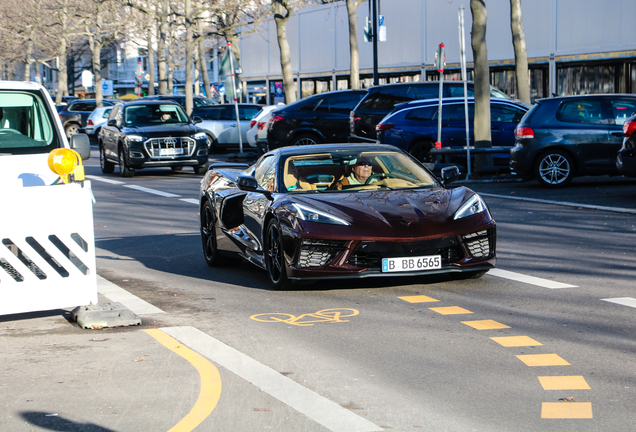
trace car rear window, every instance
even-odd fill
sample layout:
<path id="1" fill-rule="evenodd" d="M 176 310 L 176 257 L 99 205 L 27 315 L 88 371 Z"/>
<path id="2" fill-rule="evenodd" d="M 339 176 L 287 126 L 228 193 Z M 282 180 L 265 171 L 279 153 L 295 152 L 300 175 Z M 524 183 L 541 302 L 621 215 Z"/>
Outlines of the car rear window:
<path id="1" fill-rule="evenodd" d="M 624 122 L 636 112 L 636 99 L 620 98 L 622 99 L 610 99 L 610 102 L 612 110 L 612 119 L 610 119 L 610 124 L 619 125 L 623 125 Z"/>
<path id="2" fill-rule="evenodd" d="M 239 106 L 239 119 L 242 120 L 251 120 L 261 111 L 260 107 L 243 107 Z"/>
<path id="3" fill-rule="evenodd" d="M 556 118 L 560 121 L 570 123 L 599 124 L 603 124 L 605 120 L 603 114 L 603 100 L 599 98 L 597 99 L 580 99 L 570 100 L 562 102 L 556 113 Z"/>

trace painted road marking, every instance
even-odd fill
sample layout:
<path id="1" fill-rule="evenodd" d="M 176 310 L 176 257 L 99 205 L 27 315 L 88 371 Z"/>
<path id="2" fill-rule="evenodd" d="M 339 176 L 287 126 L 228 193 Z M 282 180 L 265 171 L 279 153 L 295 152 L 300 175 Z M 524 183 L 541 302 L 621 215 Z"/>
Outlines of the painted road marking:
<path id="1" fill-rule="evenodd" d="M 169 198 L 178 198 L 181 196 L 179 195 L 173 194 L 157 190 L 136 185 L 125 185 L 124 187 L 156 195 Z"/>
<path id="2" fill-rule="evenodd" d="M 539 376 L 538 378 L 544 390 L 586 390 L 590 389 L 590 388 L 583 376 Z"/>
<path id="3" fill-rule="evenodd" d="M 592 404 L 589 402 L 544 402 L 542 405 L 541 417 L 547 419 L 589 419 L 593 418 L 592 411 Z"/>
<path id="4" fill-rule="evenodd" d="M 365 432 L 384 431 L 380 427 L 312 391 L 266 366 L 195 328 L 189 327 L 174 327 L 161 329 L 166 333 L 252 384 L 333 432 L 347 432 L 354 431 Z"/>
<path id="5" fill-rule="evenodd" d="M 125 182 L 113 180 L 111 179 L 98 176 L 89 175 L 85 175 L 85 177 L 94 180 L 110 184 L 121 185 L 125 184 Z"/>
<path id="6" fill-rule="evenodd" d="M 439 300 L 423 295 L 415 295 L 413 296 L 406 296 L 398 297 L 398 298 L 408 302 L 411 303 L 417 303 L 434 302 L 438 302 Z"/>
<path id="7" fill-rule="evenodd" d="M 431 310 L 439 313 L 443 315 L 465 314 L 470 314 L 474 313 L 458 306 L 451 306 L 449 307 L 444 307 L 428 308 Z"/>
<path id="8" fill-rule="evenodd" d="M 533 354 L 531 355 L 517 355 L 516 357 L 518 358 L 528 366 L 532 367 L 545 366 L 560 366 L 571 365 L 562 358 L 556 354 Z"/>
<path id="9" fill-rule="evenodd" d="M 204 357 L 188 348 L 159 329 L 148 329 L 144 331 L 150 335 L 166 347 L 182 357 L 192 364 L 198 372 L 200 377 L 200 390 L 199 397 L 189 413 L 173 427 L 167 432 L 186 432 L 191 431 L 210 415 L 216 406 L 220 398 L 222 387 L 221 378 L 218 369 Z"/>
<path id="10" fill-rule="evenodd" d="M 331 323 L 340 322 L 349 322 L 349 320 L 342 320 L 341 317 L 348 317 L 358 315 L 359 311 L 354 309 L 344 308 L 340 308 L 336 309 L 328 309 L 308 314 L 304 314 L 297 317 L 291 314 L 281 313 L 269 313 L 257 314 L 250 317 L 253 320 L 263 322 L 282 322 L 299 326 L 312 326 L 316 323 L 331 322 Z"/>
<path id="11" fill-rule="evenodd" d="M 499 269 L 492 269 L 486 274 L 490 275 L 526 283 L 542 287 L 552 289 L 571 288 L 575 288 L 578 286 L 567 284 L 561 283 L 549 280 L 513 272 Z"/>
<path id="12" fill-rule="evenodd" d="M 522 201 L 536 202 L 539 203 L 557 205 L 596 210 L 600 210 L 607 211 L 630 214 L 636 214 L 636 209 L 630 209 L 611 207 L 581 204 L 566 202 L 561 202 L 538 199 L 520 197 L 512 196 L 505 196 L 493 194 L 483 193 L 479 193 L 479 195 L 484 196 L 488 196 L 498 198 L 510 199 Z"/>
<path id="13" fill-rule="evenodd" d="M 628 306 L 634 308 L 636 308 L 636 299 L 628 297 L 624 297 L 620 298 L 615 298 L 601 299 L 601 300 L 621 305 Z"/>
<path id="14" fill-rule="evenodd" d="M 134 313 L 138 315 L 164 313 L 164 311 L 123 289 L 104 278 L 98 275 L 97 276 L 97 288 L 98 292 L 112 301 L 121 303 L 122 304 Z"/>
<path id="15" fill-rule="evenodd" d="M 482 330 L 501 329 L 510 328 L 509 326 L 500 323 L 493 320 L 476 320 L 474 321 L 462 321 L 462 323 L 471 327 L 478 330 Z"/>
<path id="16" fill-rule="evenodd" d="M 542 346 L 542 344 L 535 340 L 527 336 L 508 336 L 504 337 L 491 337 L 491 339 L 505 347 L 512 347 L 535 346 Z"/>
<path id="17" fill-rule="evenodd" d="M 190 198 L 180 198 L 180 201 L 182 201 L 193 204 L 197 205 L 199 204 L 199 200 L 198 199 Z"/>

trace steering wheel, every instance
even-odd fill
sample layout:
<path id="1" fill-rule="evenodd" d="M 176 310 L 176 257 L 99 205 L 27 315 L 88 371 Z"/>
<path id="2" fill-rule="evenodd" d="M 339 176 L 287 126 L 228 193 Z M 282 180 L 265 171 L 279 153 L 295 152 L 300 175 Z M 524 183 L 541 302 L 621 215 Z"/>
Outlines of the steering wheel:
<path id="1" fill-rule="evenodd" d="M 21 132 L 15 129 L 9 128 L 1 128 L 0 130 L 0 134 L 9 134 L 7 133 L 16 134 L 22 134 Z"/>
<path id="2" fill-rule="evenodd" d="M 378 174 L 373 174 L 365 181 L 365 185 L 369 185 L 371 183 L 372 179 L 376 179 L 393 178 L 397 178 L 397 176 L 393 174 L 389 173 L 376 173 Z"/>

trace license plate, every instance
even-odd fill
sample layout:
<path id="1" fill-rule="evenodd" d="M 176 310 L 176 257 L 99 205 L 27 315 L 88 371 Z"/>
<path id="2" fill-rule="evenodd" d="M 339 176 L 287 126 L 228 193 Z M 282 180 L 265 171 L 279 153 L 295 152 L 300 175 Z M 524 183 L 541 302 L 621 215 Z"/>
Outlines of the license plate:
<path id="1" fill-rule="evenodd" d="M 175 155 L 179 155 L 183 154 L 183 148 L 170 148 L 166 149 L 159 149 L 159 154 L 162 156 Z"/>
<path id="2" fill-rule="evenodd" d="M 441 269 L 441 255 L 434 255 L 432 256 L 406 257 L 400 258 L 386 258 L 382 260 L 382 272 L 393 272 L 416 271 L 437 269 Z"/>

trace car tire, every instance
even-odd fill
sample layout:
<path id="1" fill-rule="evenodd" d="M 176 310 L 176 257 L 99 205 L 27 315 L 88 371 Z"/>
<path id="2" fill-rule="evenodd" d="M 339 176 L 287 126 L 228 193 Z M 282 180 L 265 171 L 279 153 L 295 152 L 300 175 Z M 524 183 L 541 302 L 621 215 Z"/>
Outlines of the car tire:
<path id="1" fill-rule="evenodd" d="M 195 166 L 193 167 L 195 174 L 202 175 L 200 174 L 204 174 L 207 172 L 208 166 L 207 164 L 202 164 L 204 165 Z"/>
<path id="2" fill-rule="evenodd" d="M 572 157 L 567 153 L 561 150 L 555 149 L 546 151 L 540 154 L 535 162 L 534 171 L 535 177 L 541 186 L 553 188 L 561 187 L 566 185 L 571 181 L 574 176 L 574 165 Z"/>
<path id="3" fill-rule="evenodd" d="M 130 168 L 124 149 L 120 145 L 118 155 L 120 174 L 123 177 L 128 178 L 134 176 L 134 169 Z"/>
<path id="4" fill-rule="evenodd" d="M 202 246 L 205 260 L 208 266 L 213 267 L 217 267 L 223 265 L 238 263 L 242 259 L 232 259 L 232 258 L 220 255 L 217 247 L 216 228 L 216 220 L 215 211 L 212 205 L 208 200 L 203 205 L 201 212 L 200 228 L 201 230 Z"/>
<path id="5" fill-rule="evenodd" d="M 317 136 L 313 134 L 300 134 L 292 140 L 292 146 L 305 145 L 312 145 L 321 144 L 322 140 Z"/>
<path id="6" fill-rule="evenodd" d="M 264 251 L 265 255 L 264 257 L 267 271 L 270 282 L 276 290 L 286 290 L 292 285 L 287 276 L 287 268 L 284 255 L 283 246 L 282 233 L 280 227 L 275 219 L 271 219 L 267 225 L 265 232 L 266 235 L 264 240 L 265 246 Z"/>
<path id="7" fill-rule="evenodd" d="M 103 146 L 100 143 L 99 147 L 100 161 L 100 166 L 102 173 L 107 174 L 112 174 L 114 171 L 115 164 L 107 160 Z"/>
<path id="8" fill-rule="evenodd" d="M 70 139 L 72 135 L 79 133 L 79 124 L 75 123 L 70 123 L 65 126 L 65 132 L 67 139 L 71 140 Z"/>
<path id="9" fill-rule="evenodd" d="M 433 147 L 433 144 L 429 142 L 417 142 L 412 144 L 408 151 L 414 158 L 421 162 L 428 162 L 430 159 L 430 151 Z"/>
<path id="10" fill-rule="evenodd" d="M 206 134 L 206 138 L 208 147 L 208 152 L 211 154 L 216 153 L 219 151 L 218 144 L 218 140 L 213 136 L 214 135 Z"/>

